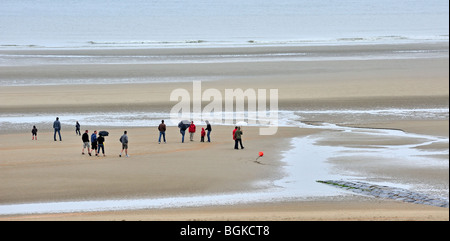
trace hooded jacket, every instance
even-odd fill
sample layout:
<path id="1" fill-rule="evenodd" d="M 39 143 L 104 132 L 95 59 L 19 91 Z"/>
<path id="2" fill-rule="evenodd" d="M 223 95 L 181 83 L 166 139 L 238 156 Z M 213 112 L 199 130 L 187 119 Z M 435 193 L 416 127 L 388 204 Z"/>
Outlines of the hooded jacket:
<path id="1" fill-rule="evenodd" d="M 189 131 L 190 133 L 194 133 L 196 130 L 196 126 L 192 123 L 189 127 Z"/>
<path id="2" fill-rule="evenodd" d="M 203 138 L 206 134 L 206 133 L 204 128 L 202 128 L 201 135 Z"/>

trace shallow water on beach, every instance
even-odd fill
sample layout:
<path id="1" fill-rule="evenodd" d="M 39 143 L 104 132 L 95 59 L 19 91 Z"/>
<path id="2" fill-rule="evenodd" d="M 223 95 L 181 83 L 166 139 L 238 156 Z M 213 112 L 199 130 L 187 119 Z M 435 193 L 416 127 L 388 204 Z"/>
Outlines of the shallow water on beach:
<path id="1" fill-rule="evenodd" d="M 322 128 L 324 132 L 306 137 L 292 139 L 294 147 L 284 159 L 288 163 L 286 171 L 290 176 L 294 176 L 302 170 L 308 170 L 311 163 L 321 163 L 317 167 L 310 169 L 315 179 L 344 179 L 350 181 L 359 181 L 372 182 L 376 184 L 413 190 L 447 199 L 449 194 L 448 183 L 446 188 L 438 187 L 418 181 L 405 180 L 385 174 L 376 174 L 369 172 L 351 170 L 339 167 L 341 162 L 356 160 L 360 162 L 374 163 L 382 168 L 401 168 L 405 167 L 422 168 L 432 168 L 448 170 L 449 166 L 449 160 L 441 157 L 449 155 L 449 148 L 424 149 L 420 147 L 436 144 L 444 144 L 448 145 L 449 141 L 448 137 L 442 137 L 410 133 L 399 130 L 386 129 L 354 128 L 325 123 L 315 128 Z M 400 141 L 396 144 L 385 144 L 394 141 Z M 333 143 L 340 143 L 339 146 Z"/>
<path id="2" fill-rule="evenodd" d="M 351 109 L 305 110 L 280 110 L 269 119 L 265 119 L 270 111 L 264 112 L 263 116 L 259 113 L 250 113 L 247 111 L 242 113 L 234 112 L 232 113 L 224 112 L 211 116 L 210 114 L 192 113 L 192 117 L 198 117 L 203 125 L 207 119 L 211 124 L 218 125 L 234 125 L 237 121 L 239 116 L 244 120 L 243 124 L 250 126 L 262 126 L 270 120 L 270 124 L 280 126 L 296 126 L 303 125 L 302 121 L 328 120 L 332 123 L 339 119 L 339 123 L 350 123 L 358 119 L 362 120 L 367 119 L 373 122 L 379 121 L 400 120 L 447 120 L 449 116 L 448 108 L 437 107 L 435 108 L 397 108 L 365 110 Z M 73 126 L 77 120 L 83 125 L 106 127 L 116 127 L 120 126 L 129 127 L 141 127 L 158 126 L 162 119 L 169 120 L 165 123 L 169 126 L 177 126 L 179 119 L 174 119 L 168 112 L 152 112 L 139 111 L 135 112 L 111 112 L 79 113 L 44 113 L 22 114 L 18 113 L 4 114 L 0 115 L 0 128 L 4 130 L 16 131 L 29 129 L 34 125 L 44 129 L 51 127 L 55 117 L 58 116 L 63 125 Z M 221 118 L 214 119 L 215 115 Z"/>
<path id="3" fill-rule="evenodd" d="M 409 59 L 448 58 L 448 46 L 445 41 L 437 41 L 426 44 L 418 45 L 403 45 L 407 47 L 398 47 L 402 45 L 388 45 L 392 48 L 377 49 L 375 45 L 370 49 L 358 49 L 357 44 L 352 45 L 352 50 L 341 49 L 338 55 L 333 51 L 326 51 L 302 47 L 289 49 L 282 45 L 273 45 L 281 48 L 255 48 L 217 48 L 195 52 L 185 51 L 172 49 L 173 53 L 162 54 L 157 52 L 162 49 L 140 51 L 140 52 L 120 50 L 106 50 L 102 53 L 91 50 L 71 50 L 66 52 L 42 51 L 0 51 L 0 66 L 13 66 L 76 65 L 99 64 L 105 65 L 160 64 L 196 64 L 241 63 L 282 62 L 341 61 L 360 60 Z M 71 82 L 61 79 L 57 82 L 49 82 L 44 80 L 36 81 L 31 80 L 14 83 L 9 83 L 1 80 L 0 85 L 32 85 L 79 84 L 88 83 L 90 79 L 79 78 L 78 82 Z M 138 83 L 180 81 L 173 77 L 149 77 L 147 78 L 137 78 L 121 79 L 120 83 Z M 98 79 L 98 83 L 113 84 L 120 81 L 109 77 L 109 81 Z"/>

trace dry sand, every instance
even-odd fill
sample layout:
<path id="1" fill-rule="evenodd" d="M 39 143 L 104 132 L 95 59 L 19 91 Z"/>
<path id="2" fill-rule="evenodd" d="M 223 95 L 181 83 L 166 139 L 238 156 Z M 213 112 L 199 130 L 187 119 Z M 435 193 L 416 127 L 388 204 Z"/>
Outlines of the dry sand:
<path id="1" fill-rule="evenodd" d="M 244 127 L 244 150 L 234 151 L 230 126 L 214 126 L 212 143 L 200 143 L 198 133 L 195 142 L 180 143 L 181 138 L 177 127 L 169 127 L 167 134 L 168 144 L 158 144 L 156 126 L 131 128 L 108 128 L 111 135 L 106 138 L 106 157 L 92 157 L 81 154 L 82 143 L 71 127 L 63 127 L 63 142 L 53 141 L 52 128 L 43 128 L 38 135 L 39 141 L 32 141 L 29 129 L 18 134 L 7 130 L 0 130 L 0 149 L 2 157 L 0 163 L 0 204 L 77 200 L 98 200 L 112 198 L 161 197 L 176 195 L 242 192 L 266 187 L 252 185 L 261 180 L 275 180 L 281 177 L 281 153 L 289 148 L 289 138 L 317 133 L 317 129 L 283 127 L 273 136 L 259 136 L 257 127 Z M 279 89 L 279 109 L 297 108 L 322 109 L 326 108 L 425 107 L 448 107 L 448 58 L 428 59 L 351 61 L 287 62 L 235 63 L 218 64 L 102 65 L 0 66 L 1 76 L 28 78 L 55 78 L 59 76 L 106 77 L 162 75 L 176 75 L 209 76 L 223 76 L 223 80 L 202 82 L 202 89 L 251 88 Z M 21 215 L 1 216 L 0 220 L 449 220 L 449 209 L 355 196 L 340 199 L 319 199 L 307 201 L 251 204 L 245 205 L 140 210 L 39 215 Z M 168 102 L 171 91 L 177 88 L 192 89 L 192 82 L 172 83 L 95 85 L 33 86 L 2 86 L 0 90 L 0 114 L 13 113 L 42 113 L 123 110 L 169 111 L 173 103 Z M 368 119 L 354 121 L 353 126 L 401 129 L 408 132 L 448 137 L 448 121 L 398 121 L 374 122 Z M 118 139 L 125 129 L 130 135 L 130 158 L 119 157 L 120 147 Z M 428 179 L 434 173 L 403 170 L 389 174 Z M 448 185 L 448 170 L 438 170 L 439 174 L 432 179 Z M 260 165 L 253 162 L 261 150 L 265 151 L 263 162 L 271 165 Z M 88 127 L 90 132 L 103 127 Z"/>

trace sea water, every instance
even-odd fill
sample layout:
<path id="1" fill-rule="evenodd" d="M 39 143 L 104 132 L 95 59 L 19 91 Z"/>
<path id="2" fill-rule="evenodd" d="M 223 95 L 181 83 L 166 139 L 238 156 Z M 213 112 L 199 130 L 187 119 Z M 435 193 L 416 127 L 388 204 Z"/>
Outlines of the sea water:
<path id="1" fill-rule="evenodd" d="M 198 0 L 185 1 L 179 0 L 134 0 L 126 1 L 114 0 L 80 1 L 64 0 L 1 0 L 0 5 L 0 66 L 73 65 L 106 64 L 143 64 L 226 63 L 277 61 L 312 61 L 435 58 L 448 58 L 449 24 L 449 3 L 445 0 L 418 1 L 412 0 L 380 0 L 376 1 L 360 0 L 324 0 L 318 1 L 296 0 L 226 0 L 220 1 Z M 210 53 L 155 54 L 151 51 L 137 54 L 119 53 L 65 52 L 54 53 L 34 51 L 17 52 L 9 50 L 72 50 L 180 48 L 207 48 L 216 47 L 225 48 L 275 46 L 305 46 L 324 45 L 329 46 L 390 44 L 394 45 L 406 43 L 445 43 L 440 46 L 417 47 L 410 49 L 389 49 L 381 51 L 344 51 L 338 54 L 333 51 L 316 51 L 309 49 L 290 51 L 243 53 L 238 52 Z M 0 86 L 70 85 L 79 84 L 110 84 L 203 81 L 216 80 L 224 76 L 154 76 L 119 78 L 109 77 L 63 77 L 55 78 L 2 76 L 0 71 Z"/>
<path id="2" fill-rule="evenodd" d="M 127 1 L 115 0 L 74 0 L 1 0 L 0 5 L 0 48 L 62 48 L 134 47 L 201 46 L 252 45 L 259 44 L 280 45 L 293 44 L 297 45 L 365 43 L 396 43 L 422 41 L 448 41 L 449 18 L 449 2 L 445 0 L 379 0 L 375 1 L 363 0 L 323 0 L 319 1 L 299 0 L 223 0 L 219 1 L 201 0 L 164 0 L 131 0 Z"/>

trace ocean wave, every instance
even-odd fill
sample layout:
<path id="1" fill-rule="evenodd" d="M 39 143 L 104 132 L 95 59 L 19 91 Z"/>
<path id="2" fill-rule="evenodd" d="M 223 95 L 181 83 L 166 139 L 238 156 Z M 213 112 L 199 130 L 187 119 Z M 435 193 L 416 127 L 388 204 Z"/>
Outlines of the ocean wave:
<path id="1" fill-rule="evenodd" d="M 135 84 L 158 83 L 175 83 L 192 82 L 193 80 L 197 80 L 201 77 L 137 77 L 133 78 L 128 78 L 73 78 L 34 79 L 0 79 L 0 86 L 50 86 L 73 85 L 79 85 L 90 84 L 94 83 L 103 85 L 126 84 Z M 211 76 L 206 80 L 201 81 L 214 81 L 220 77 Z"/>
<path id="2" fill-rule="evenodd" d="M 250 46 L 259 45 L 279 45 L 288 46 L 292 45 L 297 46 L 324 45 L 329 45 L 356 44 L 360 43 L 367 44 L 381 44 L 386 43 L 388 44 L 417 42 L 444 41 L 449 41 L 449 35 L 421 36 L 405 36 L 389 35 L 387 36 L 349 37 L 322 39 L 287 39 L 283 40 L 271 39 L 254 39 L 240 40 L 240 41 L 228 39 L 220 40 L 191 40 L 169 41 L 151 41 L 147 40 L 141 41 L 88 41 L 87 43 L 91 45 L 103 45 L 112 47 L 115 46 L 162 46 L 166 45 L 171 46 L 181 46 L 185 45 L 189 47 L 196 46 L 208 46 L 206 47 L 217 45 L 217 46 L 232 45 L 252 45 Z"/>
<path id="3" fill-rule="evenodd" d="M 173 41 L 158 41 L 145 40 L 141 41 L 88 41 L 85 43 L 92 45 L 101 45 L 112 46 L 116 45 L 120 46 L 139 45 L 168 45 L 189 44 L 193 44 L 206 43 L 209 41 L 203 40 L 193 40 Z"/>
<path id="4" fill-rule="evenodd" d="M 449 42 L 449 34 L 439 34 L 437 35 L 407 36 L 399 35 L 373 36 L 353 36 L 334 38 L 300 39 L 267 39 L 269 38 L 255 39 L 236 38 L 232 39 L 195 39 L 173 40 L 135 40 L 113 41 L 103 40 L 73 41 L 65 43 L 18 44 L 13 43 L 9 44 L 0 44 L 0 49 L 25 49 L 29 48 L 34 49 L 40 48 L 44 49 L 67 48 L 75 49 L 80 48 L 140 48 L 144 47 L 148 48 L 173 47 L 218 47 L 261 46 L 312 46 L 335 45 L 381 44 L 421 43 L 438 42 Z"/>

